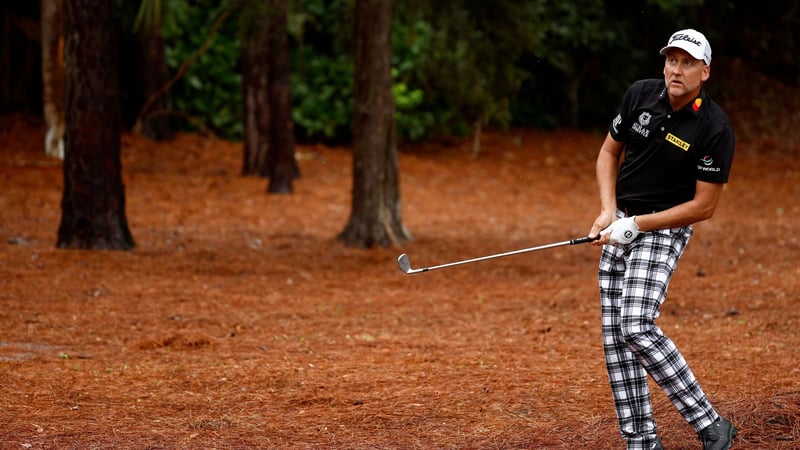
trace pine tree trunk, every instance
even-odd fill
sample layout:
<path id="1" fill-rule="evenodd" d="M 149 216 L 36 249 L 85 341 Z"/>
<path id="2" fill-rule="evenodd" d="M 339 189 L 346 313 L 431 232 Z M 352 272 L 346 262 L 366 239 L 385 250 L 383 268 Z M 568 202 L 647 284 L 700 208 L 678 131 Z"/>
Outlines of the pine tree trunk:
<path id="1" fill-rule="evenodd" d="M 61 248 L 101 249 L 132 249 L 134 244 L 125 215 L 125 198 L 121 175 L 120 140 L 120 109 L 113 8 L 113 0 L 65 0 L 64 7 L 65 20 L 66 96 L 66 119 L 64 181 L 61 222 L 59 227 L 57 245 Z"/>
<path id="2" fill-rule="evenodd" d="M 269 38 L 270 100 L 270 137 L 271 135 L 268 161 L 269 175 L 270 181 L 268 187 L 268 193 L 292 193 L 292 180 L 299 177 L 299 169 L 295 158 L 294 143 L 294 128 L 291 113 L 291 99 L 289 53 L 287 22 L 287 0 L 270 0 Z"/>
<path id="3" fill-rule="evenodd" d="M 41 0 L 41 39 L 42 61 L 43 101 L 43 113 L 47 129 L 45 140 L 45 154 L 62 159 L 64 158 L 64 102 L 65 90 L 63 25 L 62 0 Z"/>
<path id="4" fill-rule="evenodd" d="M 242 59 L 244 122 L 244 153 L 242 175 L 255 175 L 265 177 L 269 176 L 269 170 L 267 162 L 267 156 L 270 149 L 270 126 L 269 75 L 268 61 L 269 57 L 268 34 L 263 28 L 254 30 L 252 34 L 242 39 Z"/>
<path id="5" fill-rule="evenodd" d="M 391 0 L 355 0 L 355 95 L 353 125 L 354 145 L 353 168 L 352 207 L 350 220 L 338 238 L 347 244 L 368 248 L 375 245 L 388 246 L 410 240 L 411 236 L 402 223 L 401 218 L 398 166 L 394 117 L 395 109 L 392 92 L 391 65 Z"/>
<path id="6" fill-rule="evenodd" d="M 165 42 L 161 32 L 161 23 L 151 23 L 143 29 L 139 37 L 139 44 L 142 57 L 142 81 L 145 100 L 152 95 L 158 92 L 168 82 L 168 76 L 165 55 Z M 142 123 L 141 131 L 144 136 L 159 141 L 171 139 L 173 134 L 169 118 L 164 112 L 167 107 L 166 96 L 161 95 L 150 108 Z"/>
<path id="7" fill-rule="evenodd" d="M 291 109 L 290 72 L 287 21 L 287 0 L 252 0 L 246 4 L 245 13 L 253 13 L 255 26 L 246 27 L 242 44 L 243 89 L 245 125 L 243 175 L 258 175 L 269 178 L 268 193 L 292 193 L 292 181 L 300 175 L 294 152 L 294 130 Z"/>

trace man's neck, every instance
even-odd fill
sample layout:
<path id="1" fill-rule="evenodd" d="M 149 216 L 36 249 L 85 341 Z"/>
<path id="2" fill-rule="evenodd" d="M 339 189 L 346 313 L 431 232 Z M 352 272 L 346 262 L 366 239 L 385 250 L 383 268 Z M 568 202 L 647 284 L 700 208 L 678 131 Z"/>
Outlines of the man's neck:
<path id="1" fill-rule="evenodd" d="M 677 111 L 682 109 L 700 95 L 701 89 L 698 89 L 689 93 L 676 97 L 677 96 L 668 95 L 669 101 L 673 111 Z"/>

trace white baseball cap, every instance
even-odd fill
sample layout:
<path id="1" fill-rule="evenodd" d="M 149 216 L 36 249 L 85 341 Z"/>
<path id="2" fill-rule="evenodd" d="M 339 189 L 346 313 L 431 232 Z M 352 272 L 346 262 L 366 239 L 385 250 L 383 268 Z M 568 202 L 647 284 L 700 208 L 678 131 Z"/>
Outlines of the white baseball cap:
<path id="1" fill-rule="evenodd" d="M 685 29 L 673 33 L 669 39 L 667 45 L 660 50 L 660 55 L 665 55 L 668 49 L 673 48 L 678 48 L 684 50 L 690 54 L 693 58 L 704 61 L 706 65 L 710 65 L 712 52 L 709 42 L 703 34 L 693 29 Z"/>

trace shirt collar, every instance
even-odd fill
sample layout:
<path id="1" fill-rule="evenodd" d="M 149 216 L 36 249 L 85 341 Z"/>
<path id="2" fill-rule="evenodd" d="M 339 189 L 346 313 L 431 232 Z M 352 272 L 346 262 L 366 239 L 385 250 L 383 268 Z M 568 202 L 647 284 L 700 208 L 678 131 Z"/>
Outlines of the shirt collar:
<path id="1" fill-rule="evenodd" d="M 703 86 L 702 85 L 697 97 L 686 105 L 679 111 L 687 111 L 695 116 L 699 115 L 703 108 L 708 106 L 709 102 L 708 97 Z M 659 101 L 663 102 L 670 110 L 671 108 L 667 92 L 665 81 L 659 95 Z"/>

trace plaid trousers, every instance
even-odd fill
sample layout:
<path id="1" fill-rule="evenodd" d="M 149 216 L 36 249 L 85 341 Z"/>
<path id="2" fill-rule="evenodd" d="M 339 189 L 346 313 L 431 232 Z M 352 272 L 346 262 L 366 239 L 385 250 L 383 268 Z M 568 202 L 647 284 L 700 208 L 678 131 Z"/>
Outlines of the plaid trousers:
<path id="1" fill-rule="evenodd" d="M 657 430 L 653 415 L 647 377 L 648 373 L 668 397 L 687 422 L 698 431 L 713 423 L 718 417 L 685 360 L 675 345 L 655 324 L 661 306 L 666 297 L 669 281 L 692 233 L 692 226 L 652 231 L 643 233 L 630 244 L 617 246 L 607 245 L 603 248 L 598 273 L 601 302 L 602 328 L 606 365 L 622 438 L 626 441 L 628 450 L 649 449 L 655 443 Z"/>

